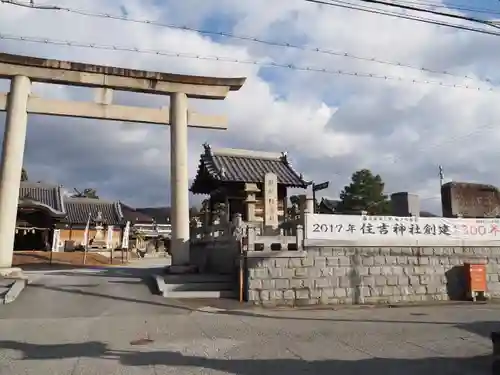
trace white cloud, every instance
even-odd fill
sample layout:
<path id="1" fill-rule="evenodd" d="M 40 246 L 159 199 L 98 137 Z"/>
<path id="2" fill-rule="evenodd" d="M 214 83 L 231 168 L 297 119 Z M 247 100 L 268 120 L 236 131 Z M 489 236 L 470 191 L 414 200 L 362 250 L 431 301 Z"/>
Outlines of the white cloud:
<path id="1" fill-rule="evenodd" d="M 0 51 L 153 70 L 223 76 L 248 76 L 242 91 L 232 93 L 224 103 L 191 101 L 191 105 L 198 110 L 228 114 L 231 129 L 227 132 L 192 131 L 190 141 L 190 175 L 195 175 L 202 142 L 206 140 L 220 146 L 288 151 L 296 167 L 315 180 L 332 180 L 329 195 L 336 196 L 356 168 L 369 167 L 386 179 L 388 191 L 407 190 L 431 197 L 438 193 L 437 165 L 441 163 L 454 179 L 482 181 L 500 184 L 496 171 L 497 146 L 500 133 L 495 125 L 500 119 L 499 94 L 391 81 L 282 70 L 272 71 L 252 65 L 223 63 L 192 59 L 175 59 L 145 54 L 103 51 L 4 41 L 0 41 Z M 144 49 L 160 49 L 245 60 L 271 59 L 280 63 L 327 68 L 331 70 L 354 71 L 457 84 L 468 82 L 475 86 L 492 87 L 486 78 L 498 79 L 498 39 L 354 11 L 315 6 L 299 0 L 211 1 L 196 0 L 168 1 L 161 5 L 150 1 L 128 0 L 115 1 L 51 0 L 57 4 L 120 15 L 124 8 L 130 17 L 156 20 L 168 23 L 224 30 L 229 24 L 231 32 L 279 41 L 290 39 L 310 46 L 403 63 L 475 77 L 475 81 L 432 74 L 417 70 L 316 53 L 231 40 L 215 41 L 197 33 L 115 20 L 91 18 L 62 12 L 39 11 L 0 4 L 0 32 L 14 34 L 106 44 L 133 46 Z M 30 124 L 26 159 L 32 175 L 82 187 L 92 184 L 104 195 L 141 205 L 164 204 L 168 203 L 169 139 L 168 130 L 159 126 L 110 124 L 79 120 L 34 117 Z M 91 98 L 83 89 L 45 87 L 36 89 L 39 94 L 63 97 Z M 119 97 L 121 101 L 144 105 L 166 105 L 167 99 L 126 94 Z M 423 206 L 436 207 L 436 200 L 423 201 Z"/>

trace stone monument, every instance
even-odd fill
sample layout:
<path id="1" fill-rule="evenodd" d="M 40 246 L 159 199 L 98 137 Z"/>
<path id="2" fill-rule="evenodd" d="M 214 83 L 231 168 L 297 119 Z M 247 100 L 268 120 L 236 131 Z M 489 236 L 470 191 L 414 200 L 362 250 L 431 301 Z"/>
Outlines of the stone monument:
<path id="1" fill-rule="evenodd" d="M 105 241 L 103 229 L 104 229 L 103 223 L 102 212 L 99 211 L 94 219 L 95 227 L 96 232 L 94 237 L 90 246 L 91 249 L 105 249 L 107 248 L 106 239 Z"/>

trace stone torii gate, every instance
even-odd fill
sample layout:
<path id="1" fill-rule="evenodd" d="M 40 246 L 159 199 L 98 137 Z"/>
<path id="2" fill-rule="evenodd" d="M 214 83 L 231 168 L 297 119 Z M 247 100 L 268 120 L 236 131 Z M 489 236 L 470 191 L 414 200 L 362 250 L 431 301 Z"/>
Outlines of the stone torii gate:
<path id="1" fill-rule="evenodd" d="M 225 117 L 198 114 L 188 110 L 188 98 L 223 100 L 230 91 L 238 91 L 245 82 L 245 78 L 226 78 L 190 76 L 128 69 L 0 53 L 0 79 L 10 79 L 10 93 L 4 94 L 0 93 L 0 111 L 7 111 L 0 172 L 0 273 L 8 273 L 12 266 L 18 200 L 27 126 L 28 113 L 164 125 L 171 124 L 171 194 L 172 216 L 172 264 L 181 270 L 189 264 L 189 239 L 188 144 L 188 127 L 219 129 L 227 129 Z M 38 82 L 95 88 L 96 98 L 94 102 L 83 102 L 52 100 L 33 96 L 31 92 L 31 82 Z M 170 107 L 150 108 L 116 105 L 112 104 L 113 90 L 117 90 L 170 96 Z"/>

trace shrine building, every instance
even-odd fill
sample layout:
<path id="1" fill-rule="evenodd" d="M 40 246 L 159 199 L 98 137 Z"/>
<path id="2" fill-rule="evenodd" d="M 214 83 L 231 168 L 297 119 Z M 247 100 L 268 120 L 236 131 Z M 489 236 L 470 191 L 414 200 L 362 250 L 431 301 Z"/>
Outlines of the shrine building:
<path id="1" fill-rule="evenodd" d="M 209 203 L 210 207 L 209 212 L 213 212 L 216 204 L 222 204 L 231 219 L 236 213 L 241 214 L 244 221 L 249 222 L 261 223 L 264 219 L 264 181 L 266 173 L 274 173 L 277 177 L 278 198 L 277 203 L 278 218 L 279 222 L 283 222 L 287 211 L 287 188 L 306 188 L 310 183 L 304 180 L 303 176 L 292 167 L 285 152 L 277 153 L 255 151 L 236 149 L 212 149 L 209 144 L 203 144 L 204 151 L 201 155 L 197 174 L 190 190 L 194 194 L 210 195 Z"/>

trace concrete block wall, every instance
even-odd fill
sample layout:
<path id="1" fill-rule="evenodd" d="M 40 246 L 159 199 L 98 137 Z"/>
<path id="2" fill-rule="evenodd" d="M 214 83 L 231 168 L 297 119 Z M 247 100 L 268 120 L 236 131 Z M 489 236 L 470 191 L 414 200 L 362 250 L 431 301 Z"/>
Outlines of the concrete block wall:
<path id="1" fill-rule="evenodd" d="M 240 253 L 239 244 L 235 238 L 231 237 L 219 237 L 221 238 L 210 239 L 206 241 L 199 241 L 190 245 L 190 262 L 194 265 L 196 265 L 199 271 L 203 273 L 226 274 L 232 274 L 237 272 L 238 261 Z"/>
<path id="2" fill-rule="evenodd" d="M 247 299 L 257 304 L 272 305 L 353 304 L 379 304 L 457 299 L 463 299 L 466 290 L 464 263 L 487 264 L 488 293 L 493 297 L 500 297 L 500 247 L 408 247 L 396 248 L 340 247 L 312 247 L 302 251 L 264 252 L 248 252 L 246 260 Z"/>

